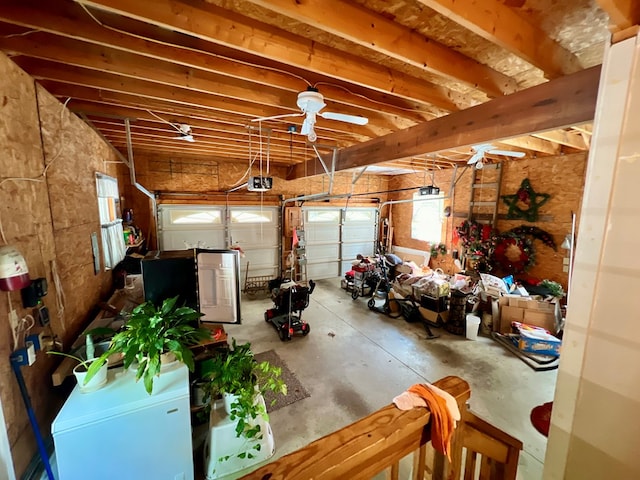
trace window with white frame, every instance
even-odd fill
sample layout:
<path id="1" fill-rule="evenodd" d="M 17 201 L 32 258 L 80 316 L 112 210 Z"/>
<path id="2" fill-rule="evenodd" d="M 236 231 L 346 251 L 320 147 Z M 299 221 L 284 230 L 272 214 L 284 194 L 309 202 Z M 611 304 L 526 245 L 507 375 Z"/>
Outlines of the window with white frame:
<path id="1" fill-rule="evenodd" d="M 102 250 L 105 269 L 110 269 L 114 267 L 126 257 L 126 246 L 124 240 L 122 221 L 120 217 L 119 198 L 119 193 L 117 179 L 103 174 L 97 173 L 96 178 L 97 192 L 99 211 L 99 215 L 101 226 Z"/>
<path id="2" fill-rule="evenodd" d="M 231 223 L 245 224 L 252 223 L 273 223 L 273 210 L 232 210 L 230 214 L 230 219 Z"/>
<path id="3" fill-rule="evenodd" d="M 411 238 L 421 240 L 434 244 L 440 243 L 442 239 L 442 226 L 444 218 L 443 212 L 444 206 L 444 199 L 442 194 L 436 195 L 422 195 L 417 191 L 413 196 L 414 200 L 411 225 Z"/>

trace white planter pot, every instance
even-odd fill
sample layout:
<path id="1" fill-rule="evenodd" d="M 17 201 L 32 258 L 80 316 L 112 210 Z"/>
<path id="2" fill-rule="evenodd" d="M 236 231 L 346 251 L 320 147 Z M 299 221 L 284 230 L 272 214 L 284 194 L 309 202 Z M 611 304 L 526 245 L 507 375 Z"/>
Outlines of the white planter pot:
<path id="1" fill-rule="evenodd" d="M 237 400 L 238 396 L 234 394 L 224 393 L 223 393 L 222 397 L 223 397 L 225 411 L 226 411 L 227 415 L 231 415 L 231 405 Z"/>
<path id="2" fill-rule="evenodd" d="M 83 365 L 79 364 L 74 367 L 73 372 L 76 378 L 79 388 L 82 393 L 89 393 L 97 390 L 103 387 L 107 382 L 108 363 L 105 363 L 98 371 L 90 381 L 85 384 L 85 379 L 87 372 Z M 91 361 L 88 361 L 89 364 Z"/>
<path id="3" fill-rule="evenodd" d="M 180 363 L 173 352 L 168 352 L 161 354 L 160 360 L 161 364 L 160 367 L 161 371 L 165 371 L 174 367 Z"/>

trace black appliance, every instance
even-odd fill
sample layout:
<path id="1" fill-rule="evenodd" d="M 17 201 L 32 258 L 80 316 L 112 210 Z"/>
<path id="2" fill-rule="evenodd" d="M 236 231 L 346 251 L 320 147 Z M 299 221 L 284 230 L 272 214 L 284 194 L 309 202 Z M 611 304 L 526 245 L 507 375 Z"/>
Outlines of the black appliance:
<path id="1" fill-rule="evenodd" d="M 145 300 L 160 305 L 164 299 L 178 295 L 186 305 L 205 314 L 201 317 L 200 322 L 241 324 L 240 304 L 239 252 L 235 250 L 221 250 L 192 249 L 188 250 L 164 251 L 149 251 L 141 262 L 144 296 Z"/>

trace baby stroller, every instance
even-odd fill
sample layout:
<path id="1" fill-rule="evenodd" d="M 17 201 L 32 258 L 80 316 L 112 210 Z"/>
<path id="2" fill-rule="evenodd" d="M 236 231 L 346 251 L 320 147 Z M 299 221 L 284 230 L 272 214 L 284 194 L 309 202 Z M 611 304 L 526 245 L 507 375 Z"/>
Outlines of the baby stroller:
<path id="1" fill-rule="evenodd" d="M 267 310 L 264 315 L 266 322 L 271 322 L 276 329 L 281 340 L 284 341 L 290 340 L 295 333 L 301 333 L 304 337 L 309 333 L 310 329 L 309 324 L 302 320 L 302 312 L 309 304 L 309 297 L 315 287 L 315 282 L 309 279 L 309 287 L 304 286 L 291 281 L 282 281 L 278 280 L 277 282 L 270 282 L 271 294 L 275 307 Z"/>

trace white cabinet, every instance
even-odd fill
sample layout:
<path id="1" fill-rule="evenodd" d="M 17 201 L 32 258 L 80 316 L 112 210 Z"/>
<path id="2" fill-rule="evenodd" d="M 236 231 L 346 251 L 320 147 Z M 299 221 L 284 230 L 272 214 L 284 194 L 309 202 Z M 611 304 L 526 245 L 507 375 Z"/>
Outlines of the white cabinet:
<path id="1" fill-rule="evenodd" d="M 164 370 L 154 381 L 152 396 L 147 394 L 141 381 L 136 384 L 134 372 L 116 368 L 109 371 L 107 384 L 101 389 L 91 393 L 81 393 L 77 385 L 52 423 L 52 431 L 60 480 L 138 480 L 143 479 L 166 480 L 193 480 L 192 438 L 191 433 L 188 370 L 182 363 L 168 370 Z"/>

